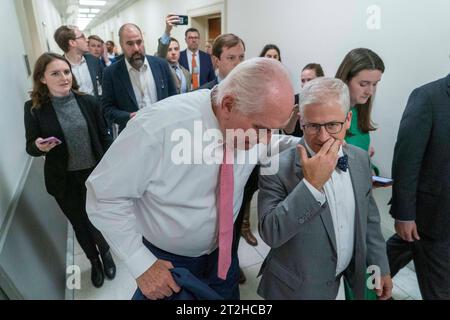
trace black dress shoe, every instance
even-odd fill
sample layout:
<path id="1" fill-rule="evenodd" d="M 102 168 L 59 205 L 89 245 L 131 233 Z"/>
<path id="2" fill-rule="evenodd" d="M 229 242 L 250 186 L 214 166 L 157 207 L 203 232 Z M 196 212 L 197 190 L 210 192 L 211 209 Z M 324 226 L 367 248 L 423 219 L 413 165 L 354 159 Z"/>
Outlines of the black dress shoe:
<path id="1" fill-rule="evenodd" d="M 114 262 L 110 251 L 109 250 L 106 254 L 102 255 L 101 256 L 103 264 L 104 272 L 106 277 L 111 280 L 115 278 L 116 272 L 116 266 Z"/>
<path id="2" fill-rule="evenodd" d="M 95 258 L 97 259 L 90 260 L 91 264 L 91 279 L 92 283 L 96 288 L 100 288 L 103 285 L 104 281 L 104 277 L 102 264 L 99 258 Z"/>
<path id="3" fill-rule="evenodd" d="M 239 266 L 239 284 L 242 284 L 246 282 L 246 277 L 242 269 Z"/>

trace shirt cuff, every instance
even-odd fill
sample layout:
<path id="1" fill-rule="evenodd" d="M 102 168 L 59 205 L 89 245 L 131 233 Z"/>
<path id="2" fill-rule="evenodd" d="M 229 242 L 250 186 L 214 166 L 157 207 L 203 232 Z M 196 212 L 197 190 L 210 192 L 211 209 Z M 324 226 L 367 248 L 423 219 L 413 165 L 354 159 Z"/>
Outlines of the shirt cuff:
<path id="1" fill-rule="evenodd" d="M 165 33 L 164 33 L 161 38 L 161 43 L 164 45 L 169 45 L 170 43 L 170 36 Z"/>
<path id="2" fill-rule="evenodd" d="M 130 256 L 125 262 L 126 266 L 130 271 L 133 277 L 136 279 L 149 269 L 157 260 L 157 259 L 143 244 L 139 249 Z"/>
<path id="3" fill-rule="evenodd" d="M 416 221 L 414 220 L 399 220 L 397 219 L 394 221 L 398 222 L 402 222 L 406 223 L 411 222 L 411 223 Z"/>
<path id="4" fill-rule="evenodd" d="M 305 179 L 303 179 L 303 180 L 305 184 L 316 200 L 317 201 L 321 204 L 319 205 L 322 206 L 326 201 L 326 197 L 324 193 L 318 190 L 313 186 Z"/>
<path id="5" fill-rule="evenodd" d="M 111 61 L 108 61 L 108 62 L 104 64 L 108 67 L 113 63 Z"/>

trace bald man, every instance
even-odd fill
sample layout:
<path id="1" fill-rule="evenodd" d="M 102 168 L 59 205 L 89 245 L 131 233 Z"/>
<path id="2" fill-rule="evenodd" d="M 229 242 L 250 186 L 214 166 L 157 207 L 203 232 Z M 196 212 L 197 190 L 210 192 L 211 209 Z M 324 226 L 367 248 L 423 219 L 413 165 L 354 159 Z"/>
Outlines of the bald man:
<path id="1" fill-rule="evenodd" d="M 168 64 L 165 60 L 145 54 L 145 47 L 142 33 L 139 27 L 133 24 L 125 24 L 120 28 L 119 33 L 120 44 L 125 57 L 104 71 L 102 104 L 104 111 L 105 118 L 111 123 L 115 123 L 119 125 L 119 132 L 123 131 L 129 120 L 133 118 L 140 109 L 147 108 L 151 108 L 156 102 L 178 93 Z"/>

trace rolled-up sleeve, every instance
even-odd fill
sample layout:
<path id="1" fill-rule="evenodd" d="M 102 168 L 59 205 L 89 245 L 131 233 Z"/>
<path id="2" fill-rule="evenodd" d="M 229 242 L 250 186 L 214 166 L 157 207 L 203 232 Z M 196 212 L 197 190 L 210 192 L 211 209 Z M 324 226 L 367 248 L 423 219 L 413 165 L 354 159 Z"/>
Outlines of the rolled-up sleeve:
<path id="1" fill-rule="evenodd" d="M 162 152 L 162 133 L 148 132 L 138 119 L 133 119 L 113 144 L 86 182 L 87 192 L 86 208 L 90 220 L 103 234 L 113 250 L 126 265 L 136 279 L 145 272 L 157 259 L 142 243 L 142 234 L 137 230 L 135 201 L 142 197 L 155 174 Z"/>

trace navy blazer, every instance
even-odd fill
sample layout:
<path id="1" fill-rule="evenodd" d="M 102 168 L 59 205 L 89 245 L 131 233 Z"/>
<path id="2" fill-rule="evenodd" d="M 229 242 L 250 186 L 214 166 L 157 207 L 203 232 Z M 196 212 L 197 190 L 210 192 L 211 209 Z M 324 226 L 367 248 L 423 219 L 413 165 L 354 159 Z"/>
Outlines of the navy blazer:
<path id="1" fill-rule="evenodd" d="M 203 51 L 199 50 L 200 66 L 200 86 L 216 79 L 215 71 L 212 63 L 211 56 Z M 185 50 L 180 53 L 179 63 L 188 70 L 190 70 L 188 61 L 187 56 L 187 51 Z"/>
<path id="2" fill-rule="evenodd" d="M 56 197 L 63 197 L 66 188 L 67 166 L 67 162 L 69 156 L 64 134 L 52 104 L 50 101 L 44 104 L 38 109 L 33 109 L 31 100 L 25 103 L 24 110 L 24 120 L 26 136 L 26 150 L 29 155 L 36 157 L 45 155 L 44 176 L 46 188 L 48 193 Z M 108 132 L 100 110 L 98 100 L 89 95 L 81 95 L 75 94 L 78 105 L 86 121 L 88 129 L 93 153 L 97 162 L 99 162 L 106 151 L 112 143 L 112 139 Z M 45 154 L 36 147 L 35 142 L 38 137 L 45 138 L 53 136 L 56 137 L 63 143 L 55 147 L 49 152 Z"/>
<path id="3" fill-rule="evenodd" d="M 170 270 L 175 281 L 179 286 L 181 288 L 180 292 L 172 294 L 170 297 L 163 299 L 166 300 L 225 300 L 217 292 L 212 289 L 205 283 L 195 276 L 186 268 L 177 267 Z M 132 300 L 148 300 L 142 293 L 140 289 L 138 288 L 133 296 Z"/>
<path id="4" fill-rule="evenodd" d="M 450 239 L 450 127 L 450 73 L 448 76 L 415 89 L 411 94 L 401 120 L 393 157 L 392 174 L 394 181 L 390 212 L 395 219 L 403 221 L 415 221 L 420 234 L 424 234 L 436 240 Z"/>
<path id="5" fill-rule="evenodd" d="M 115 123 L 119 125 L 119 131 L 123 130 L 130 118 L 130 113 L 137 112 L 139 109 L 133 88 L 126 65 L 125 59 L 121 59 L 104 70 L 103 83 L 103 94 L 101 99 L 104 115 L 109 123 Z M 173 81 L 173 77 L 167 61 L 154 56 L 146 56 L 152 72 L 155 81 L 157 92 L 157 97 L 158 101 L 173 95 L 177 94 L 176 84 Z"/>
<path id="6" fill-rule="evenodd" d="M 102 92 L 101 91 L 102 82 L 103 78 L 103 71 L 105 67 L 103 65 L 99 59 L 90 54 L 85 54 L 84 57 L 87 63 L 94 89 L 94 93 L 95 97 L 100 98 Z M 100 84 L 100 89 L 99 87 Z"/>

